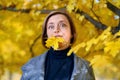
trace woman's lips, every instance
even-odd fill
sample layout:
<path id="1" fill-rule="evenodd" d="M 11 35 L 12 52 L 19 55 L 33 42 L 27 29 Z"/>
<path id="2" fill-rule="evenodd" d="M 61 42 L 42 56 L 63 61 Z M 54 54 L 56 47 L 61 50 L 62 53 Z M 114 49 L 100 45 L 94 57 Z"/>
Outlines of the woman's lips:
<path id="1" fill-rule="evenodd" d="M 63 37 L 60 35 L 55 35 L 55 37 Z"/>

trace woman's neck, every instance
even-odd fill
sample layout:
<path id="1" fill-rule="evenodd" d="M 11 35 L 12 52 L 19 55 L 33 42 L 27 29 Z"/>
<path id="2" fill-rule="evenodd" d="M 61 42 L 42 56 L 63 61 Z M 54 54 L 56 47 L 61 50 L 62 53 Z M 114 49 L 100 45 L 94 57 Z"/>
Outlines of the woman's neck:
<path id="1" fill-rule="evenodd" d="M 69 51 L 71 47 L 69 47 L 63 50 L 55 50 L 51 47 L 49 51 L 51 53 L 49 55 L 53 56 L 51 57 L 54 58 L 58 59 L 59 57 L 59 59 L 62 58 L 67 58 L 68 57 L 67 54 L 68 50 Z"/>

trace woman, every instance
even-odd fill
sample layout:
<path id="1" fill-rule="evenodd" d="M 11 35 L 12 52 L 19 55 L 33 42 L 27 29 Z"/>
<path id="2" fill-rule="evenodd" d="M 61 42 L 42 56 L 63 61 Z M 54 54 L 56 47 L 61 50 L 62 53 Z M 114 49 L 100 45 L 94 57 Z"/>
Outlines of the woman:
<path id="1" fill-rule="evenodd" d="M 47 16 L 44 22 L 43 28 L 42 41 L 43 44 L 46 48 L 45 43 L 46 45 L 45 41 L 50 38 L 54 36 L 55 37 L 59 37 L 64 39 L 64 42 L 60 43 L 59 44 L 59 48 L 56 50 L 54 50 L 54 47 L 49 48 L 49 50 L 43 54 L 34 58 L 33 58 L 26 64 L 22 67 L 23 74 L 21 78 L 21 80 L 95 80 L 93 72 L 91 67 L 90 67 L 88 62 L 83 59 L 82 59 L 78 57 L 73 53 L 69 56 L 67 56 L 67 52 L 70 50 L 71 46 L 75 40 L 75 36 L 76 34 L 74 25 L 70 17 L 67 13 L 59 11 L 53 11 Z"/>

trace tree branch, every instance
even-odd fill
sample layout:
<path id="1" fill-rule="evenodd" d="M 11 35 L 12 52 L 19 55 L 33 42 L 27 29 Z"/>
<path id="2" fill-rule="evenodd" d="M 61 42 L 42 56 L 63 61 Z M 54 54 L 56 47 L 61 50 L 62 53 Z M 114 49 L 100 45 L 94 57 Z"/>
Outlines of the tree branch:
<path id="1" fill-rule="evenodd" d="M 32 10 L 30 9 L 16 9 L 15 6 L 11 6 L 7 7 L 4 6 L 4 7 L 0 5 L 0 10 L 7 10 L 9 11 L 18 12 L 28 13 Z"/>
<path id="2" fill-rule="evenodd" d="M 85 18 L 93 24 L 95 25 L 95 27 L 103 30 L 107 28 L 107 26 L 103 24 L 102 23 L 95 20 L 90 16 L 86 13 L 82 11 L 80 11 L 79 9 L 75 12 L 85 16 Z"/>
<path id="3" fill-rule="evenodd" d="M 98 20 L 100 22 L 101 22 L 99 18 L 99 16 L 97 16 L 93 9 L 94 5 L 94 0 L 92 0 L 92 6 L 91 10 L 95 16 Z"/>
<path id="4" fill-rule="evenodd" d="M 17 12 L 29 13 L 32 9 L 16 9 L 15 6 L 4 7 L 0 5 L 0 10 L 6 10 L 10 11 Z M 66 9 L 65 7 L 62 8 L 50 10 L 34 10 L 37 12 L 38 11 L 42 14 L 47 14 L 51 12 L 52 11 L 58 10 L 63 11 L 67 10 Z"/>
<path id="5" fill-rule="evenodd" d="M 35 54 L 33 50 L 33 47 L 38 39 L 42 36 L 40 35 L 42 34 L 38 35 L 39 36 L 35 39 L 30 47 L 31 57 L 32 57 L 36 56 L 33 54 Z"/>
<path id="6" fill-rule="evenodd" d="M 107 0 L 107 4 L 106 2 L 107 6 L 107 8 L 108 8 L 112 11 L 119 16 L 120 16 L 120 9 L 116 7 L 109 2 Z"/>
<path id="7" fill-rule="evenodd" d="M 116 7 L 109 2 L 107 0 L 107 4 L 106 2 L 108 8 L 120 17 L 120 9 Z M 119 17 L 119 22 L 118 26 L 117 26 L 113 28 L 111 29 L 113 30 L 111 30 L 113 34 L 114 34 L 120 30 L 120 19 Z"/>

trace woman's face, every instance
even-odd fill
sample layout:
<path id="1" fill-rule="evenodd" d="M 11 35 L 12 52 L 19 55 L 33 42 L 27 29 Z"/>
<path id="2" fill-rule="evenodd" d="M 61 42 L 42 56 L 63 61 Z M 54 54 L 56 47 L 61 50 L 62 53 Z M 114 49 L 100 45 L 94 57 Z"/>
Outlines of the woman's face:
<path id="1" fill-rule="evenodd" d="M 59 44 L 59 49 L 63 49 L 67 48 L 70 44 L 71 39 L 72 37 L 71 32 L 70 25 L 67 18 L 63 15 L 61 14 L 57 14 L 52 16 L 51 16 L 48 21 L 47 24 L 47 34 L 48 38 L 55 36 L 56 37 L 61 37 L 66 41 L 63 43 Z"/>

